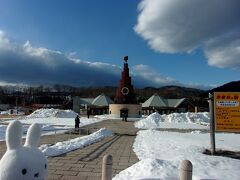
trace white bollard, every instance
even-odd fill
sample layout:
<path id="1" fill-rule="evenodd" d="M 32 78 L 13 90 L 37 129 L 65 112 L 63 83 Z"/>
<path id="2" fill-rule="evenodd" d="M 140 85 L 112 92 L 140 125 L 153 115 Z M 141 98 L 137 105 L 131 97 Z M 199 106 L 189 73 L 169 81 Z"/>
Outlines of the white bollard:
<path id="1" fill-rule="evenodd" d="M 184 160 L 181 162 L 180 171 L 180 180 L 192 180 L 192 169 L 193 171 L 192 163 L 188 160 Z"/>
<path id="2" fill-rule="evenodd" d="M 107 154 L 103 157 L 102 166 L 102 180 L 112 180 L 112 165 L 113 163 L 112 156 L 108 154 Z"/>

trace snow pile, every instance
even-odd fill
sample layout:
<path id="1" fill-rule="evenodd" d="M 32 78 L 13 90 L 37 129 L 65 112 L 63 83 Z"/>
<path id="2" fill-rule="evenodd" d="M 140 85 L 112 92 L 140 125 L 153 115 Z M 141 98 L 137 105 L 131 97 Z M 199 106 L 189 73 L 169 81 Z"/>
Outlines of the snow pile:
<path id="1" fill-rule="evenodd" d="M 161 115 L 159 113 L 155 112 L 156 113 L 153 113 L 146 118 L 151 119 L 152 119 L 157 122 L 162 121 Z"/>
<path id="2" fill-rule="evenodd" d="M 193 180 L 206 179 L 224 179 L 239 180 L 240 174 L 239 167 L 240 169 L 240 160 L 226 157 L 205 155 L 202 152 L 210 146 L 210 137 L 209 133 L 201 134 L 166 132 L 151 130 L 145 130 L 143 131 L 139 131 L 135 140 L 133 147 L 133 149 L 140 161 L 132 166 L 122 171 L 112 179 L 117 180 L 122 180 L 126 179 L 130 180 L 157 179 L 178 179 L 179 171 L 182 160 L 187 159 L 191 161 L 193 165 Z M 218 149 L 221 149 L 233 151 L 239 151 L 240 145 L 240 134 L 233 134 L 216 133 L 216 144 Z"/>
<path id="3" fill-rule="evenodd" d="M 15 109 L 10 109 L 6 111 L 0 111 L 0 114 L 5 115 L 24 115 L 25 113 L 19 110 Z"/>
<path id="4" fill-rule="evenodd" d="M 112 133 L 112 132 L 104 128 L 102 128 L 99 130 L 89 135 L 77 138 L 72 139 L 67 141 L 59 142 L 52 146 L 46 145 L 42 145 L 38 148 L 47 156 L 57 156 L 74 150 L 84 148 L 84 147 L 100 141 L 106 137 L 114 135 Z"/>
<path id="5" fill-rule="evenodd" d="M 160 117 L 162 116 L 158 113 L 156 112 L 154 113 L 153 113 L 150 115 L 145 119 L 143 119 L 135 123 L 135 127 L 142 129 L 154 129 L 158 127 L 160 127 L 160 122 L 161 122 L 164 120 Z"/>
<path id="6" fill-rule="evenodd" d="M 169 162 L 164 160 L 148 158 L 147 158 L 140 161 L 126 169 L 122 171 L 113 178 L 113 180 L 161 180 L 179 180 L 178 175 L 177 167 L 173 165 Z M 167 169 L 168 171 L 165 170 Z"/>
<path id="7" fill-rule="evenodd" d="M 180 133 L 172 132 L 164 132 L 149 130 L 147 131 L 141 131 L 139 132 L 134 144 L 134 150 L 140 160 L 148 158 L 155 158 L 160 159 L 164 161 L 168 161 L 173 166 L 179 167 L 182 160 L 187 159 L 191 161 L 194 169 L 193 174 L 193 179 L 239 179 L 240 175 L 239 169 L 240 165 L 239 160 L 224 157 L 203 155 L 204 148 L 209 148 L 210 142 L 209 133 L 203 134 Z M 216 143 L 217 147 L 222 149 L 235 151 L 239 150 L 239 145 L 240 141 L 239 138 L 239 134 L 226 134 L 220 133 L 216 135 Z M 165 165 L 165 169 L 162 169 L 162 173 L 165 174 L 172 172 L 172 168 L 168 169 Z M 231 142 L 234 138 L 235 143 Z M 178 172 L 177 167 L 176 170 Z"/>
<path id="8" fill-rule="evenodd" d="M 185 113 L 174 113 L 167 115 L 166 114 L 162 115 L 162 119 L 164 119 L 164 122 L 168 122 L 183 123 L 181 122 L 188 123 L 197 123 L 202 124 L 200 123 L 206 124 L 204 123 L 209 123 L 209 114 L 208 112 L 198 113 L 192 113 L 189 112 Z"/>
<path id="9" fill-rule="evenodd" d="M 39 109 L 35 111 L 31 114 L 26 117 L 29 118 L 45 118 L 49 117 L 66 118 L 75 118 L 77 115 L 78 114 L 71 110 L 63 110 L 51 108 L 49 109 Z"/>
<path id="10" fill-rule="evenodd" d="M 171 128 L 190 129 L 204 129 L 207 128 L 200 125 L 203 125 L 208 126 L 209 124 L 209 114 L 208 112 L 198 113 L 189 113 L 191 112 L 185 113 L 173 113 L 168 115 L 164 114 L 165 115 L 160 115 L 160 114 L 156 112 L 154 113 L 153 113 L 144 119 L 141 120 L 135 123 L 135 127 L 139 128 L 140 129 L 147 129 L 166 128 Z"/>
<path id="11" fill-rule="evenodd" d="M 62 118 L 50 117 L 46 118 L 22 118 L 20 119 L 18 118 L 19 121 L 24 124 L 23 127 L 23 131 L 25 135 L 29 126 L 30 125 L 34 123 L 38 123 L 42 125 L 42 135 L 46 135 L 63 133 L 69 130 L 70 129 L 74 128 L 75 122 L 75 117 L 73 118 Z M 87 117 L 80 117 L 80 122 L 81 120 L 80 127 L 82 127 L 91 124 L 96 123 L 102 121 L 107 119 L 105 118 L 94 118 L 92 117 L 88 119 Z M 0 141 L 5 140 L 5 137 L 6 125 L 0 125 Z M 6 123 L 9 123 L 15 119 L 6 119 L 4 120 L 2 119 L 0 120 Z"/>

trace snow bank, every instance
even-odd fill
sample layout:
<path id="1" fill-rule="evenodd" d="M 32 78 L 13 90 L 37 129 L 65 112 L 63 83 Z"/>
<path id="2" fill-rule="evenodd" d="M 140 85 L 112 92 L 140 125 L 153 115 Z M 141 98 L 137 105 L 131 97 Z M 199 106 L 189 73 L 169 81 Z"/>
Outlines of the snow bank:
<path id="1" fill-rule="evenodd" d="M 35 111 L 31 114 L 26 117 L 29 118 L 45 118 L 49 117 L 66 118 L 75 118 L 77 115 L 78 114 L 71 110 L 63 110 L 51 108 L 49 109 L 39 109 Z"/>
<path id="2" fill-rule="evenodd" d="M 164 120 L 160 117 L 162 116 L 158 113 L 157 112 L 153 113 L 146 118 L 139 121 L 135 123 L 135 127 L 139 128 L 140 129 L 154 129 L 160 127 L 160 122 L 161 122 Z"/>
<path id="3" fill-rule="evenodd" d="M 209 123 L 209 114 L 208 112 L 198 113 L 192 113 L 189 112 L 185 113 L 174 113 L 167 115 L 162 115 L 162 119 L 166 122 L 172 122 L 183 123 L 181 122 L 190 123 L 197 123 L 202 124 L 200 123 L 206 124 L 204 123 Z"/>
<path id="4" fill-rule="evenodd" d="M 147 158 L 140 161 L 126 169 L 122 171 L 113 178 L 113 180 L 161 180 L 179 180 L 178 175 L 178 167 L 174 166 L 174 165 L 167 161 L 158 159 Z"/>
<path id="5" fill-rule="evenodd" d="M 202 153 L 205 149 L 209 149 L 210 143 L 210 137 L 209 133 L 186 133 L 166 132 L 151 130 L 146 130 L 142 131 L 139 131 L 135 140 L 133 147 L 133 149 L 140 161 L 136 164 L 124 170 L 115 176 L 114 180 L 123 180 L 121 179 L 135 180 L 139 177 L 158 179 L 167 179 L 171 176 L 178 177 L 180 165 L 182 160 L 187 159 L 191 161 L 193 165 L 193 180 L 206 179 L 224 179 L 239 180 L 240 174 L 240 161 L 237 159 L 228 158 L 228 157 L 206 155 Z M 218 149 L 230 150 L 231 151 L 239 151 L 240 145 L 240 135 L 232 133 L 216 133 L 216 144 Z"/>
<path id="6" fill-rule="evenodd" d="M 84 147 L 97 142 L 100 141 L 106 137 L 111 136 L 112 136 L 112 132 L 106 129 L 106 128 L 102 128 L 99 130 L 89 135 L 73 139 L 67 141 L 59 142 L 52 146 L 46 145 L 42 145 L 38 148 L 47 156 L 55 156 L 63 154 L 69 152 L 73 150 L 84 148 Z"/>
<path id="7" fill-rule="evenodd" d="M 24 115 L 25 113 L 19 110 L 15 109 L 10 109 L 6 111 L 0 111 L 0 114 L 5 115 Z"/>
<path id="8" fill-rule="evenodd" d="M 209 126 L 209 114 L 208 112 L 198 113 L 174 113 L 167 115 L 160 115 L 160 114 L 156 112 L 154 113 L 153 113 L 144 119 L 140 120 L 139 121 L 135 123 L 135 127 L 139 128 L 140 129 L 148 129 L 165 128 L 169 127 L 170 128 L 179 128 L 178 124 L 179 126 L 181 123 L 181 129 L 192 129 L 190 128 L 196 129 L 200 129 L 204 128 L 201 125 Z"/>

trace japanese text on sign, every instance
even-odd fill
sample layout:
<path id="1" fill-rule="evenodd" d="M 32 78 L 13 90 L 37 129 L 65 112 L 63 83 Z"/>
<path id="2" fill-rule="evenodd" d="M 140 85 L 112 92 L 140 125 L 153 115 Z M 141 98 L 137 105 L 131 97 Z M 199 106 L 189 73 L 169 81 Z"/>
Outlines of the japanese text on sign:
<path id="1" fill-rule="evenodd" d="M 239 107 L 240 101 L 240 93 L 238 92 L 215 92 L 214 95 L 214 107 L 215 117 L 216 127 L 216 131 L 236 132 L 240 132 L 240 105 Z"/>

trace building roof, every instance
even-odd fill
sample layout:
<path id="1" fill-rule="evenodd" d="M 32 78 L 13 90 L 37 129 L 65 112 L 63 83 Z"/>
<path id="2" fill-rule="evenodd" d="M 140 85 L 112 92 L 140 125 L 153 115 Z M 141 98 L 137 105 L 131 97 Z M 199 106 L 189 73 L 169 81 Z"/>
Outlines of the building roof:
<path id="1" fill-rule="evenodd" d="M 95 98 L 79 98 L 79 104 L 85 105 L 86 104 L 87 105 L 91 105 L 94 99 Z"/>
<path id="2" fill-rule="evenodd" d="M 185 98 L 180 98 L 182 99 L 165 99 L 166 103 L 167 101 L 167 106 L 170 107 L 178 107 L 184 100 L 185 102 Z"/>
<path id="3" fill-rule="evenodd" d="M 162 98 L 157 94 L 156 93 L 153 95 L 147 100 L 142 104 L 142 107 L 165 107 L 167 106 L 163 98 Z"/>
<path id="4" fill-rule="evenodd" d="M 110 104 L 114 103 L 109 97 L 103 94 L 102 94 L 98 96 L 92 101 L 92 105 L 99 106 L 108 106 Z"/>
<path id="5" fill-rule="evenodd" d="M 185 99 L 186 98 L 178 99 L 164 99 L 157 94 L 156 93 L 153 95 L 147 100 L 142 104 L 142 107 L 175 107 L 175 108 L 179 106 Z"/>

